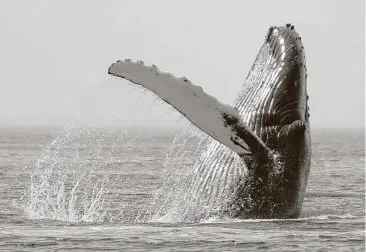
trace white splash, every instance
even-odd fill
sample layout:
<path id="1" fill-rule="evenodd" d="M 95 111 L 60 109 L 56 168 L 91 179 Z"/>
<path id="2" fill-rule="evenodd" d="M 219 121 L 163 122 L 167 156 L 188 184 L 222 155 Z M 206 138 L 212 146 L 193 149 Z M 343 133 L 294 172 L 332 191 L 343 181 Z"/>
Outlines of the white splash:
<path id="1" fill-rule="evenodd" d="M 162 177 L 164 182 L 157 192 L 154 200 L 146 216 L 152 216 L 147 221 L 158 222 L 201 222 L 214 217 L 221 218 L 228 209 L 228 205 L 233 195 L 233 183 L 242 168 L 239 157 L 226 147 L 216 141 L 200 131 L 194 130 L 188 130 L 180 134 L 176 135 L 172 144 L 166 156 L 164 171 Z M 217 152 L 218 156 L 217 159 L 210 158 L 211 152 Z"/>
<path id="2" fill-rule="evenodd" d="M 56 220 L 72 222 L 99 222 L 103 221 L 107 218 L 108 204 L 106 197 L 108 193 L 108 172 L 105 166 L 109 163 L 100 160 L 102 148 L 101 142 L 102 138 L 98 139 L 98 144 L 95 144 L 95 135 L 93 129 L 77 129 L 71 125 L 66 127 L 56 135 L 52 142 L 45 147 L 40 158 L 36 163 L 33 170 L 29 187 L 23 198 L 27 201 L 24 207 L 25 215 L 30 219 L 39 219 Z"/>
<path id="3" fill-rule="evenodd" d="M 176 200 L 184 195 L 184 191 L 186 187 L 187 180 L 196 160 L 199 156 L 207 144 L 208 136 L 200 131 L 194 130 L 186 130 L 188 131 L 183 131 L 175 136 L 171 145 L 167 153 L 162 174 L 163 184 L 158 189 L 155 194 L 155 196 L 146 214 L 147 221 L 162 221 L 162 218 L 166 215 L 168 211 L 171 211 L 172 206 Z"/>

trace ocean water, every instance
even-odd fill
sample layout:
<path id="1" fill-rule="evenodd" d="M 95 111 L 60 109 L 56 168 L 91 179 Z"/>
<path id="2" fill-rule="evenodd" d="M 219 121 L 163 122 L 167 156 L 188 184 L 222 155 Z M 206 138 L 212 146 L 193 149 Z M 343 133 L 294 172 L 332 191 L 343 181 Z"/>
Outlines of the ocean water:
<path id="1" fill-rule="evenodd" d="M 250 220 L 231 219 L 214 216 L 196 222 L 180 223 L 171 218 L 162 218 L 179 194 L 180 185 L 185 181 L 207 139 L 204 135 L 191 131 L 101 129 L 66 127 L 62 129 L 0 129 L 0 251 L 252 251 L 259 250 L 282 251 L 365 251 L 365 141 L 363 130 L 313 130 L 313 160 L 301 218 L 296 219 Z"/>

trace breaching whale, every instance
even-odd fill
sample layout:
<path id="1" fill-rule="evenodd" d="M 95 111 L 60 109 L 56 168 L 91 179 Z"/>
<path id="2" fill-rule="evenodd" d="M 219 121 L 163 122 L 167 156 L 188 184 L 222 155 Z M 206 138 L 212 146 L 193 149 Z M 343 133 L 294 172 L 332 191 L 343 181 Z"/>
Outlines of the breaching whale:
<path id="1" fill-rule="evenodd" d="M 235 101 L 233 106 L 226 105 L 203 91 L 201 87 L 194 85 L 185 77 L 176 77 L 169 73 L 162 72 L 155 66 L 145 66 L 142 61 L 135 62 L 130 60 L 118 61 L 110 66 L 108 73 L 115 76 L 123 78 L 150 90 L 176 109 L 195 125 L 214 139 L 199 161 L 203 164 L 197 169 L 219 169 L 218 167 L 232 164 L 232 152 L 239 156 L 246 168 L 247 172 L 239 176 L 229 215 L 240 218 L 295 218 L 301 214 L 302 206 L 309 173 L 311 158 L 311 144 L 307 87 L 307 70 L 304 49 L 301 38 L 290 23 L 283 26 L 273 26 L 268 29 L 265 40 Z M 207 185 L 210 179 L 202 172 L 197 172 L 203 177 L 197 179 L 198 183 Z"/>

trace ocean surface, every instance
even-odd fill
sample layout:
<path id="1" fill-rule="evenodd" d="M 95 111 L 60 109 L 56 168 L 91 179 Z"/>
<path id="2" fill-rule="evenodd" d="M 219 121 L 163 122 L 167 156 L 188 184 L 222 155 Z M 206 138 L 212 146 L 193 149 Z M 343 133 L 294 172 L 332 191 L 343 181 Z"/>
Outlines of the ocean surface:
<path id="1" fill-rule="evenodd" d="M 313 130 L 313 156 L 311 170 L 301 219 L 243 220 L 212 216 L 198 222 L 180 223 L 168 218 L 162 218 L 179 191 L 173 190 L 188 174 L 199 154 L 202 135 L 195 132 L 164 130 L 125 130 L 121 129 L 107 130 L 67 126 L 62 129 L 0 129 L 0 251 L 258 251 L 365 251 L 365 138 L 363 130 Z"/>

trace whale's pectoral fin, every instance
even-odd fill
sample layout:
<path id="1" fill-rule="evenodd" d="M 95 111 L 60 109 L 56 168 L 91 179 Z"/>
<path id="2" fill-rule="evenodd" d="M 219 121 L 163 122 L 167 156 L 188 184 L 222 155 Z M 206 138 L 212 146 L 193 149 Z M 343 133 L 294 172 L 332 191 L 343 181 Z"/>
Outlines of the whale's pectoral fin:
<path id="1" fill-rule="evenodd" d="M 222 103 L 210 95 L 204 92 L 202 88 L 193 84 L 184 77 L 179 78 L 167 73 L 162 72 L 155 66 L 147 67 L 142 61 L 134 62 L 130 60 L 116 62 L 110 66 L 108 73 L 115 76 L 120 77 L 142 86 L 152 91 L 165 101 L 175 108 L 189 120 L 199 128 L 241 156 L 260 151 L 267 152 L 268 150 L 264 143 L 242 122 L 238 113 L 237 109 Z"/>

